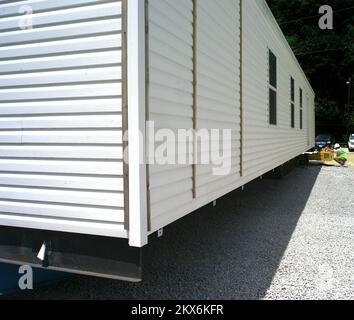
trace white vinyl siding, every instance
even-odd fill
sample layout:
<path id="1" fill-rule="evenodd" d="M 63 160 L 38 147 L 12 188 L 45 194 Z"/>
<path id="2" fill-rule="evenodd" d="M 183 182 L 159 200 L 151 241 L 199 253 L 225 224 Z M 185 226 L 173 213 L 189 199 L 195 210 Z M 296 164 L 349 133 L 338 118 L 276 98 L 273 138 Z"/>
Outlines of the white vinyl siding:
<path id="1" fill-rule="evenodd" d="M 205 0 L 197 2 L 197 31 L 196 38 L 197 84 L 196 91 L 197 97 L 196 118 L 193 119 L 193 15 L 193 1 L 149 1 L 150 77 L 149 120 L 154 120 L 158 128 L 193 128 L 193 120 L 196 122 L 197 129 L 232 129 L 232 168 L 230 174 L 222 177 L 212 175 L 212 165 L 196 165 L 196 199 L 193 198 L 193 166 L 150 166 L 149 174 L 152 232 L 213 201 L 292 159 L 311 148 L 313 144 L 314 120 L 314 94 L 305 76 L 264 0 L 243 1 L 243 131 L 241 136 L 240 124 L 240 1 L 223 0 L 219 1 Z M 288 123 L 292 113 L 289 107 L 289 73 L 294 77 L 295 81 L 304 91 L 304 96 L 308 97 L 308 111 L 304 113 L 303 123 L 307 130 L 291 129 Z M 268 51 L 270 47 L 277 59 L 277 126 L 269 125 L 269 86 Z M 243 136 L 243 176 L 240 175 L 240 140 Z M 296 123 L 300 123 L 299 113 L 296 113 Z"/>
<path id="2" fill-rule="evenodd" d="M 124 228 L 124 201 L 122 127 L 122 1 L 64 0 L 59 1 L 43 0 L 31 0 L 0 3 L 0 206 L 0 225 L 6 225 L 69 232 L 75 232 L 116 237 L 128 237 Z M 23 17 L 19 12 L 21 5 L 31 6 L 33 26 L 31 30 L 20 30 L 19 23 Z"/>
<path id="3" fill-rule="evenodd" d="M 149 107 L 148 120 L 154 121 L 156 129 L 177 129 L 182 128 L 189 129 L 193 128 L 193 63 L 192 59 L 193 53 L 193 5 L 192 0 L 167 1 L 161 0 L 149 0 L 149 7 Z M 192 165 L 166 165 L 162 166 L 152 165 L 149 168 L 149 183 L 151 222 L 152 229 L 154 230 L 173 221 L 169 218 L 169 213 L 174 212 L 182 206 L 189 203 L 193 200 L 192 187 Z"/>
<path id="4" fill-rule="evenodd" d="M 232 159 L 231 177 L 240 177 L 240 93 L 240 69 L 239 50 L 240 46 L 239 5 L 238 1 L 226 0 L 222 1 L 205 0 L 197 2 L 197 21 L 196 44 L 197 100 L 195 121 L 197 129 L 232 129 L 231 149 Z M 154 121 L 156 128 L 179 129 L 192 129 L 194 125 L 193 114 L 193 0 L 173 1 L 150 0 L 149 5 L 149 120 Z M 193 165 L 162 166 L 154 165 L 149 167 L 150 176 L 149 181 L 151 221 L 152 232 L 176 220 L 213 200 L 216 194 L 229 192 L 227 184 L 220 188 L 220 184 L 224 184 L 225 177 L 213 176 L 211 165 L 197 165 L 195 174 L 196 190 L 196 199 L 193 198 Z"/>
<path id="5" fill-rule="evenodd" d="M 196 121 L 198 130 L 207 129 L 226 129 L 231 130 L 231 142 L 227 141 L 230 145 L 225 147 L 230 151 L 232 157 L 227 159 L 231 164 L 229 176 L 240 177 L 240 10 L 239 1 L 227 0 L 220 1 L 207 0 L 198 2 L 197 11 L 197 112 Z M 223 183 L 225 176 L 218 176 L 213 174 L 213 170 L 218 165 L 198 165 L 196 181 L 197 185 L 197 197 L 208 196 L 221 189 L 215 182 Z M 223 154 L 222 143 L 220 140 L 220 149 L 215 154 Z M 220 139 L 224 132 L 220 131 Z"/>
<path id="6" fill-rule="evenodd" d="M 256 0 L 254 1 L 244 1 L 244 59 L 243 63 L 244 75 L 243 79 L 244 89 L 244 144 L 245 148 L 244 159 L 245 178 L 250 179 L 263 174 L 306 151 L 312 147 L 313 140 L 308 141 L 305 131 L 290 129 L 289 122 L 291 110 L 289 106 L 289 73 L 295 79 L 296 87 L 300 86 L 309 97 L 310 102 L 314 100 L 314 94 L 306 78 L 274 18 L 264 0 Z M 268 89 L 266 85 L 268 81 L 267 68 L 267 48 L 271 48 L 272 52 L 277 56 L 278 79 L 277 84 L 277 127 L 268 125 L 267 99 Z M 295 112 L 295 124 L 300 123 L 299 112 Z M 304 124 L 314 127 L 314 120 L 308 122 L 304 118 Z"/>

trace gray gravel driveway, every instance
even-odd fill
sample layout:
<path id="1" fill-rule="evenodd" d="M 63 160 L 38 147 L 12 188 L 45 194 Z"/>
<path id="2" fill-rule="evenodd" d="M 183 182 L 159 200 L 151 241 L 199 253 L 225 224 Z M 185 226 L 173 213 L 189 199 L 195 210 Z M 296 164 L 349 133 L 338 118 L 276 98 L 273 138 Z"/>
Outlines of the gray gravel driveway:
<path id="1" fill-rule="evenodd" d="M 19 294 L 14 298 L 45 299 L 354 299 L 354 168 L 312 166 L 307 168 L 297 168 L 282 180 L 257 180 L 246 187 L 245 191 L 237 191 L 218 201 L 217 207 L 208 206 L 168 227 L 163 238 L 151 237 L 150 244 L 145 250 L 145 281 L 139 285 L 115 281 L 78 276 L 25 294 Z"/>

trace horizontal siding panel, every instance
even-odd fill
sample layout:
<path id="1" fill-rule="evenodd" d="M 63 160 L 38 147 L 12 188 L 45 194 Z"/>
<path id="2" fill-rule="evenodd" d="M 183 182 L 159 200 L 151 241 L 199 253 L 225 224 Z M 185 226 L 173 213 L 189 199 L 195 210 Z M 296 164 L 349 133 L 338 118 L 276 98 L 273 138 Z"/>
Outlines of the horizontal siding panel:
<path id="1" fill-rule="evenodd" d="M 31 17 L 33 27 L 37 28 L 42 25 L 62 24 L 74 21 L 76 22 L 82 20 L 96 19 L 100 19 L 110 17 L 117 15 L 121 15 L 121 2 L 115 2 L 111 3 L 107 3 L 99 4 L 91 6 L 74 8 L 53 11 L 38 13 L 34 12 Z M 11 29 L 17 29 L 21 22 L 22 16 L 14 16 L 16 17 L 2 18 L 0 21 L 0 31 Z"/>
<path id="2" fill-rule="evenodd" d="M 26 172 L 49 173 L 81 174 L 100 175 L 123 175 L 123 163 L 116 161 L 74 161 L 34 160 L 0 159 L 0 167 L 2 172 L 10 171 L 11 172 Z"/>
<path id="3" fill-rule="evenodd" d="M 67 145 L 61 146 L 45 145 L 47 146 L 29 145 L 25 145 L 16 145 L 12 146 L 8 145 L 0 145 L 0 158 L 36 158 L 59 159 L 90 159 L 121 160 L 123 156 L 123 146 L 73 146 Z"/>
<path id="4" fill-rule="evenodd" d="M 156 174 L 169 171 L 170 170 L 183 169 L 188 167 L 188 165 L 183 165 L 177 164 L 171 165 L 165 165 L 163 166 L 155 164 L 153 164 L 149 166 L 149 172 L 152 174 Z"/>
<path id="5" fill-rule="evenodd" d="M 169 21 L 169 25 L 174 24 L 174 32 L 179 32 L 178 30 L 184 31 L 189 35 L 191 31 L 190 27 L 192 19 L 192 13 L 190 0 L 179 0 L 178 4 L 171 0 L 154 0 L 149 4 L 150 8 L 149 13 L 150 23 L 157 23 L 162 16 L 166 19 L 168 19 L 164 21 Z M 163 28 L 168 28 L 167 24 L 162 24 Z"/>
<path id="6" fill-rule="evenodd" d="M 150 61 L 151 66 L 151 70 L 157 70 L 162 71 L 168 74 L 168 75 L 172 75 L 179 78 L 181 80 L 191 81 L 192 77 L 192 72 L 191 68 L 186 65 L 184 65 L 175 60 L 173 60 L 169 57 L 161 54 L 157 52 L 150 51 L 149 61 Z M 152 74 L 149 76 L 153 76 L 153 72 Z"/>
<path id="7" fill-rule="evenodd" d="M 103 1 L 101 0 L 62 0 L 59 2 L 50 1 L 46 0 L 27 0 L 25 4 L 31 6 L 32 10 L 36 12 L 49 11 L 57 10 L 64 8 L 81 7 L 86 5 L 97 4 Z M 1 7 L 0 8 L 0 18 L 8 16 L 12 16 L 21 15 L 19 11 L 20 7 L 24 4 L 23 1 L 13 1 L 13 2 L 2 4 L 0 3 Z"/>
<path id="8" fill-rule="evenodd" d="M 191 119 L 193 116 L 193 111 L 191 107 L 190 106 L 172 102 L 165 101 L 157 99 L 151 98 L 150 101 L 149 109 L 151 113 L 156 114 L 175 116 L 187 117 L 187 118 Z"/>
<path id="9" fill-rule="evenodd" d="M 175 48 L 170 46 L 162 41 L 151 36 L 149 39 L 149 46 L 151 51 L 154 52 L 158 52 L 159 54 L 169 58 L 171 60 L 175 61 L 179 64 L 188 68 L 192 69 L 192 60 L 186 54 L 178 52 Z"/>
<path id="10" fill-rule="evenodd" d="M 4 60 L 0 61 L 0 66 L 1 74 L 24 73 L 24 72 L 48 70 L 56 70 L 72 68 L 81 68 L 99 66 L 104 66 L 117 64 L 121 64 L 121 59 L 118 58 L 121 56 L 121 50 L 115 50 L 103 52 L 81 53 L 62 55 L 52 56 L 48 57 L 28 58 L 12 60 Z"/>
<path id="11" fill-rule="evenodd" d="M 174 88 L 157 84 L 151 83 L 150 86 L 150 96 L 153 98 L 158 98 L 162 100 L 174 102 L 178 101 L 178 102 L 183 104 L 192 106 L 193 101 L 192 94 L 192 90 L 189 92 L 182 91 Z"/>
<path id="12" fill-rule="evenodd" d="M 1 199 L 8 200 L 34 201 L 43 202 L 45 198 L 45 202 L 62 203 L 75 205 L 96 206 L 101 206 L 103 202 L 108 207 L 120 207 L 123 202 L 123 193 L 117 193 L 113 196 L 106 193 L 95 192 L 79 191 L 48 190 L 42 189 L 26 188 L 0 187 L 0 191 Z"/>
<path id="13" fill-rule="evenodd" d="M 124 223 L 124 214 L 123 210 L 119 209 L 108 209 L 81 207 L 65 206 L 61 205 L 37 203 L 30 203 L 11 201 L 6 201 L 0 200 L 0 216 L 5 212 L 10 215 L 11 214 L 17 214 L 24 215 L 29 217 L 33 216 L 46 217 L 50 217 L 54 219 L 59 217 L 62 219 L 71 219 L 74 215 L 77 219 L 84 220 L 90 220 L 97 221 L 98 214 L 104 221 L 115 223 L 117 222 Z"/>
<path id="14" fill-rule="evenodd" d="M 159 187 L 161 188 L 152 189 L 152 196 L 150 199 L 151 204 L 153 205 L 162 201 L 173 198 L 174 196 L 183 190 L 191 190 L 193 186 L 193 184 L 192 179 L 188 179 L 180 181 L 179 181 L 175 183 L 170 183 L 169 188 L 164 187 L 166 186 Z"/>
<path id="15" fill-rule="evenodd" d="M 123 192 L 123 178 L 119 177 L 75 176 L 61 176 L 56 173 L 54 175 L 44 174 L 37 175 L 35 174 L 24 174 L 18 173 L 16 174 L 12 173 L 8 174 L 3 172 L 0 176 L 0 185 L 7 186 L 36 187 L 58 189 L 75 189 L 90 190 L 94 189 L 102 191 L 108 191 Z"/>
<path id="16" fill-rule="evenodd" d="M 122 92 L 122 87 L 121 83 L 110 83 L 109 85 L 105 84 L 74 85 L 58 86 L 31 88 L 7 89 L 0 89 L 0 94 L 1 102 L 5 102 L 27 100 L 63 99 L 90 97 L 94 98 L 101 96 L 121 96 Z"/>
<path id="17" fill-rule="evenodd" d="M 120 115 L 77 115 L 73 116 L 58 116 L 30 117 L 26 117 L 0 118 L 0 126 L 1 130 L 14 129 L 46 129 L 77 128 L 120 128 L 122 125 L 122 120 Z"/>
<path id="18" fill-rule="evenodd" d="M 58 85 L 64 83 L 80 83 L 89 82 L 112 81 L 121 81 L 122 75 L 122 71 L 121 67 L 108 67 L 104 68 L 95 68 L 74 70 L 62 71 L 52 71 L 31 73 L 10 75 L 0 75 L 0 88 L 13 87 L 40 86 Z"/>
<path id="19" fill-rule="evenodd" d="M 191 166 L 187 166 L 189 167 L 183 167 L 175 169 L 167 170 L 160 173 L 153 173 L 152 171 L 153 175 L 150 178 L 150 187 L 153 188 L 166 185 L 170 183 L 172 183 L 187 179 L 192 177 L 192 170 Z"/>
<path id="20" fill-rule="evenodd" d="M 125 229 L 123 223 L 100 221 L 94 221 L 74 219 L 59 219 L 56 217 L 52 218 L 47 216 L 45 217 L 31 215 L 27 216 L 22 214 L 18 214 L 0 213 L 0 218 L 2 225 L 13 227 L 22 228 L 25 226 L 27 228 L 45 230 L 51 230 L 61 232 L 64 230 L 67 232 L 91 235 L 97 235 L 97 234 L 115 238 L 128 238 L 128 233 Z"/>
<path id="21" fill-rule="evenodd" d="M 156 128 L 167 129 L 171 128 L 176 129 L 189 129 L 193 127 L 193 122 L 191 118 L 185 117 L 171 116 L 167 115 L 155 114 L 151 113 L 150 118 L 151 121 L 154 121 L 155 125 Z"/>
<path id="22" fill-rule="evenodd" d="M 187 92 L 190 90 L 191 86 L 191 82 L 187 80 L 182 80 L 176 76 L 172 75 L 173 70 L 170 75 L 165 72 L 154 69 L 150 77 L 150 82 L 174 88 L 181 91 L 185 91 Z"/>
<path id="23" fill-rule="evenodd" d="M 76 130 L 46 131 L 44 135 L 43 130 L 32 131 L 28 130 L 22 131 L 0 131 L 0 144 L 50 144 L 54 145 L 61 144 L 92 144 L 96 145 L 103 144 L 107 145 L 116 144 L 122 144 L 123 140 L 121 130 L 93 130 L 89 131 L 81 130 Z"/>
<path id="24" fill-rule="evenodd" d="M 164 42 L 160 44 L 167 48 L 168 47 L 174 50 L 174 52 L 182 57 L 184 56 L 188 59 L 192 53 L 192 48 L 190 45 L 190 40 L 189 42 L 183 39 L 184 34 L 180 34 L 178 37 L 174 31 L 176 28 L 171 24 L 165 25 L 161 27 L 151 22 L 149 29 L 154 38 L 160 39 L 164 39 Z"/>
<path id="25" fill-rule="evenodd" d="M 107 20 L 90 22 L 78 23 L 48 27 L 38 28 L 40 29 L 30 29 L 25 32 L 23 30 L 17 31 L 4 32 L 0 34 L 0 43 L 3 45 L 12 45 L 31 42 L 38 42 L 46 40 L 51 41 L 54 39 L 61 39 L 73 37 L 85 36 L 103 33 L 121 32 L 121 19 L 111 19 Z"/>
<path id="26" fill-rule="evenodd" d="M 93 114 L 102 113 L 122 112 L 122 102 L 121 98 L 109 98 L 100 100 L 99 106 L 96 99 L 85 99 L 65 101 L 42 101 L 18 102 L 0 102 L 0 112 L 2 116 L 20 115 L 21 116 L 41 115 L 52 114 L 58 114 L 95 113 Z"/>
<path id="27" fill-rule="evenodd" d="M 0 60 L 6 60 L 18 58 L 41 56 L 50 55 L 58 55 L 71 54 L 74 52 L 79 52 L 99 50 L 109 50 L 121 48 L 122 45 L 121 34 L 114 35 L 95 36 L 85 37 L 74 39 L 59 40 L 47 42 L 31 43 L 8 46 L 0 46 Z M 121 57 L 117 56 L 117 61 L 121 61 Z"/>
<path id="28" fill-rule="evenodd" d="M 176 193 L 173 197 L 163 201 L 161 201 L 155 204 L 151 204 L 151 209 L 154 214 L 154 218 L 157 219 L 162 215 L 166 215 L 166 208 L 169 208 L 170 212 L 174 212 L 172 211 L 178 208 L 191 202 L 192 196 L 192 191 L 187 192 L 183 190 L 179 190 L 177 195 Z"/>

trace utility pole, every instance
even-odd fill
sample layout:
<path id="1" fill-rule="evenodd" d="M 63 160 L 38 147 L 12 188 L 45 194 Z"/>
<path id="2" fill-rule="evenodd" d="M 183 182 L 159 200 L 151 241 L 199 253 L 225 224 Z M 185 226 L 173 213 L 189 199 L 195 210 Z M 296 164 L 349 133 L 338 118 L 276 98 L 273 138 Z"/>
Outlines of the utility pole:
<path id="1" fill-rule="evenodd" d="M 352 81 L 352 77 L 350 77 L 347 82 L 346 84 L 348 85 L 348 102 L 346 110 L 347 112 L 348 117 L 349 117 L 347 125 L 347 134 L 349 134 L 349 132 L 351 129 L 351 128 L 353 125 L 352 121 L 353 117 L 353 111 L 351 103 L 351 95 Z"/>
<path id="2" fill-rule="evenodd" d="M 350 77 L 347 82 L 348 88 L 348 109 L 350 109 L 351 105 L 351 92 L 352 82 L 352 78 Z"/>

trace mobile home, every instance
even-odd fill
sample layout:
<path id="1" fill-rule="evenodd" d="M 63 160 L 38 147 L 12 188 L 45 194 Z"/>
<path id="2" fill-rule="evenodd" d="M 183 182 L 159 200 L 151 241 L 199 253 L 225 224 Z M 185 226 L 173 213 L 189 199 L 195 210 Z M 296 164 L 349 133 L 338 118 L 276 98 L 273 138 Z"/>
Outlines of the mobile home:
<path id="1" fill-rule="evenodd" d="M 27 0 L 0 2 L 0 261 L 128 280 L 139 280 L 141 276 L 141 248 L 148 244 L 149 235 L 291 160 L 314 146 L 314 92 L 265 1 L 258 0 Z M 175 136 L 183 133 L 190 138 L 184 146 Z M 211 153 L 218 161 L 198 161 Z M 167 161 L 172 148 L 178 161 Z M 209 137 L 210 143 L 203 145 L 202 133 Z"/>

